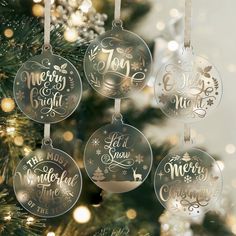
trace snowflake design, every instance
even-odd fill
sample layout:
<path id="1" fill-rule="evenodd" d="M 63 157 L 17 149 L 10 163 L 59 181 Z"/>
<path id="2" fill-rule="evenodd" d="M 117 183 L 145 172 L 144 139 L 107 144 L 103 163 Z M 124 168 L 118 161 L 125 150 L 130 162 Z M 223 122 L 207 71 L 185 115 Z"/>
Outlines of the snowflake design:
<path id="1" fill-rule="evenodd" d="M 159 102 L 164 104 L 165 103 L 169 100 L 168 99 L 166 95 L 162 94 L 162 95 L 157 98 L 159 98 Z"/>
<path id="2" fill-rule="evenodd" d="M 192 177 L 188 175 L 184 177 L 184 182 L 187 183 L 191 183 L 192 181 Z"/>
<path id="3" fill-rule="evenodd" d="M 207 105 L 210 106 L 214 104 L 214 101 L 212 99 L 208 99 L 207 101 Z"/>
<path id="4" fill-rule="evenodd" d="M 118 48 L 116 49 L 118 53 L 119 53 L 124 57 L 129 58 L 127 59 L 132 59 L 133 58 L 132 54 L 133 48 L 131 47 L 127 47 L 129 48 Z"/>
<path id="5" fill-rule="evenodd" d="M 137 70 L 139 69 L 139 63 L 135 62 L 134 61 L 131 65 L 131 69 L 136 71 Z"/>
<path id="6" fill-rule="evenodd" d="M 143 165 L 143 170 L 147 170 L 148 168 L 148 166 L 147 165 Z"/>
<path id="7" fill-rule="evenodd" d="M 123 92 L 128 93 L 130 90 L 130 86 L 128 85 L 126 85 L 122 87 Z"/>
<path id="8" fill-rule="evenodd" d="M 94 140 L 93 138 L 91 142 L 93 146 L 97 146 L 101 143 L 100 142 L 98 138 L 94 138 Z"/>
<path id="9" fill-rule="evenodd" d="M 96 150 L 96 155 L 101 155 L 101 150 L 99 149 Z"/>
<path id="10" fill-rule="evenodd" d="M 127 175 L 127 171 L 125 170 L 123 171 L 122 172 L 123 175 Z"/>
<path id="11" fill-rule="evenodd" d="M 16 93 L 17 99 L 21 101 L 23 100 L 25 96 L 24 93 L 25 92 L 20 91 Z"/>
<path id="12" fill-rule="evenodd" d="M 139 153 L 136 157 L 135 155 L 135 160 L 136 158 L 135 163 L 136 161 L 139 165 L 140 164 L 144 161 L 143 158 L 145 158 L 141 155 Z"/>

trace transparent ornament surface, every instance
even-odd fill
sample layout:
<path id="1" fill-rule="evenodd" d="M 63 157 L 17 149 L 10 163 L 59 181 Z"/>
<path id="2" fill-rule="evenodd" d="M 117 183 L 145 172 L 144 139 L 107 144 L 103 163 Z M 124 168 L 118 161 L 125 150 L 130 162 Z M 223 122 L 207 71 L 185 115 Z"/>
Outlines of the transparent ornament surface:
<path id="1" fill-rule="evenodd" d="M 69 155 L 62 151 L 49 146 L 38 149 L 32 152 L 27 156 L 23 158 L 17 167 L 15 173 L 13 180 L 15 195 L 20 204 L 29 212 L 37 216 L 46 218 L 55 217 L 63 214 L 71 209 L 77 201 L 80 195 L 82 187 L 82 178 L 80 170 L 74 161 Z"/>
<path id="2" fill-rule="evenodd" d="M 154 186 L 156 194 L 161 204 L 170 212 L 185 217 L 193 217 L 201 215 L 210 210 L 213 204 L 220 196 L 222 189 L 222 177 L 220 169 L 216 162 L 209 154 L 198 149 L 192 148 L 193 149 L 171 151 L 160 163 L 155 173 L 154 182 Z"/>
<path id="3" fill-rule="evenodd" d="M 220 102 L 223 88 L 219 73 L 215 67 L 208 61 L 202 57 L 191 55 L 191 52 L 184 52 L 173 58 L 162 66 L 159 72 L 158 72 L 155 84 L 155 96 L 158 103 L 164 114 L 171 118 L 176 118 L 187 122 L 191 122 L 205 118 L 213 110 L 217 107 Z"/>
<path id="4" fill-rule="evenodd" d="M 84 60 L 84 70 L 88 81 L 95 90 L 102 95 L 111 98 L 122 98 L 129 97 L 132 92 L 143 89 L 148 80 L 151 69 L 152 58 L 149 49 L 144 41 L 140 37 L 133 33 L 126 30 L 123 30 L 121 22 L 113 22 L 113 29 L 97 37 L 89 46 L 86 52 Z"/>
<path id="5" fill-rule="evenodd" d="M 119 193 L 131 191 L 141 185 L 147 177 L 150 171 L 152 164 L 152 151 L 150 145 L 144 135 L 137 129 L 120 121 L 113 121 L 113 123 L 104 126 L 99 129 L 91 136 L 86 145 L 84 156 L 84 164 L 88 175 L 95 184 L 102 189 L 110 192 Z"/>
<path id="6" fill-rule="evenodd" d="M 13 88 L 14 96 L 18 106 L 23 113 L 31 119 L 40 123 L 55 123 L 63 120 L 73 113 L 73 112 L 77 107 L 80 101 L 82 93 L 82 83 L 77 70 L 71 63 L 64 58 L 57 55 L 52 54 L 50 50 L 46 50 L 42 54 L 35 56 L 24 63 L 18 71 L 14 81 L 14 86 Z"/>

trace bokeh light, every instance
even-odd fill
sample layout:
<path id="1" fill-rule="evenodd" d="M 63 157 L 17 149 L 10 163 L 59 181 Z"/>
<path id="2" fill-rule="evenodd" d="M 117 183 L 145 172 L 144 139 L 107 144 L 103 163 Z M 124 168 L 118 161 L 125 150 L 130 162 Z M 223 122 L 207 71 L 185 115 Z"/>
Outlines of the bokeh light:
<path id="1" fill-rule="evenodd" d="M 76 208 L 73 213 L 73 218 L 74 218 L 76 222 L 83 224 L 88 222 L 91 218 L 91 213 L 89 209 L 85 206 L 80 206 Z"/>

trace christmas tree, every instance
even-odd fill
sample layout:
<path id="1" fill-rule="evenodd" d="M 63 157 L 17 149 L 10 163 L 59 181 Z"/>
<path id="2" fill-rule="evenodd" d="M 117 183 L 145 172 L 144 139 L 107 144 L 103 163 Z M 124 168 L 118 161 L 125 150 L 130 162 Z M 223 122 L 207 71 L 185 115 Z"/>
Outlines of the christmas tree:
<path id="1" fill-rule="evenodd" d="M 97 181 L 101 181 L 105 179 L 105 177 L 101 169 L 99 167 L 94 171 L 94 175 L 92 177 L 93 180 Z"/>
<path id="2" fill-rule="evenodd" d="M 22 158 L 36 148 L 41 146 L 43 126 L 32 122 L 19 111 L 14 102 L 12 89 L 13 81 L 17 71 L 24 62 L 36 54 L 40 54 L 43 43 L 43 2 L 39 0 L 2 0 L 0 4 L 0 17 L 1 21 L 0 30 L 0 84 L 1 109 L 0 114 L 0 143 L 1 147 L 0 170 L 0 182 L 1 186 L 0 199 L 1 204 L 0 211 L 0 235 L 18 235 L 29 236 L 36 235 L 59 236 L 69 236 L 73 235 L 84 236 L 151 236 L 193 235 L 233 235 L 226 224 L 226 220 L 216 213 L 207 214 L 200 224 L 196 222 L 191 223 L 182 221 L 166 214 L 156 198 L 153 188 L 153 179 L 154 173 L 163 153 L 170 149 L 171 145 L 176 144 L 176 138 L 172 137 L 162 146 L 158 146 L 155 140 L 150 140 L 155 158 L 152 170 L 148 178 L 141 187 L 129 193 L 122 194 L 111 194 L 103 191 L 94 185 L 86 175 L 83 165 L 83 153 L 86 142 L 94 131 L 103 125 L 111 121 L 111 117 L 113 113 L 113 100 L 104 98 L 93 91 L 87 82 L 83 73 L 83 57 L 89 42 L 110 27 L 113 17 L 114 1 L 82 0 L 55 0 L 52 9 L 53 26 L 51 32 L 51 41 L 54 52 L 68 59 L 76 66 L 82 77 L 84 91 L 82 101 L 77 110 L 65 121 L 52 125 L 52 138 L 54 146 L 63 150 L 72 156 L 82 170 L 84 186 L 81 196 L 74 208 L 67 213 L 54 219 L 41 219 L 26 212 L 19 204 L 14 195 L 12 179 L 16 166 Z M 164 122 L 164 116 L 153 104 L 152 100 L 153 94 L 153 88 L 147 86 L 140 94 L 122 102 L 122 112 L 125 122 L 143 131 L 148 123 L 154 125 Z M 131 30 L 135 22 L 150 10 L 150 3 L 146 1 L 134 0 L 135 1 L 123 0 L 122 5 L 122 15 L 127 29 Z M 101 169 L 96 168 L 94 178 L 99 181 L 104 179 Z M 149 101 L 146 104 L 143 98 Z"/>

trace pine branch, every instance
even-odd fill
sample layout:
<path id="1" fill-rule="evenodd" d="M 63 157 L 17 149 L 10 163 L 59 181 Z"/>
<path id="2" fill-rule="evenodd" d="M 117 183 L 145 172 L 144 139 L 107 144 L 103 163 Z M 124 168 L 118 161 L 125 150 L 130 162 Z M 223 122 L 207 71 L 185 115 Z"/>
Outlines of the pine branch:
<path id="1" fill-rule="evenodd" d="M 1 204 L 0 211 L 0 234 L 3 236 L 13 235 L 16 236 L 18 235 L 23 236 L 35 236 L 40 235 L 40 233 L 45 226 L 44 221 L 36 218 L 31 217 L 30 215 L 26 214 L 18 207 L 13 203 L 12 204 L 12 199 L 9 200 L 9 194 L 5 188 L 4 190 L 0 191 L 0 206 Z"/>

